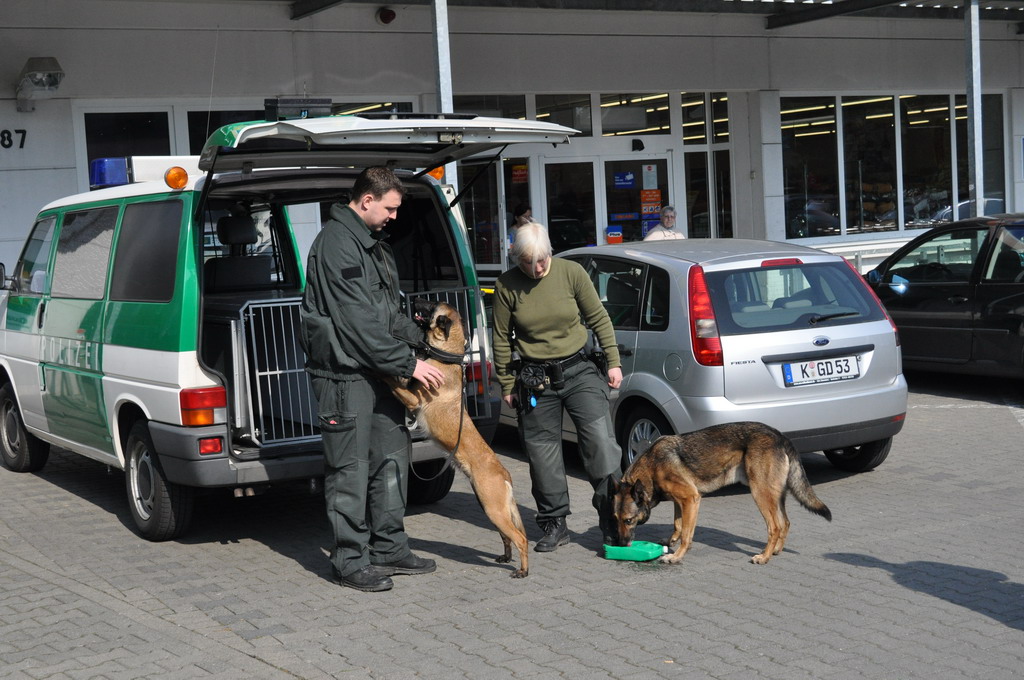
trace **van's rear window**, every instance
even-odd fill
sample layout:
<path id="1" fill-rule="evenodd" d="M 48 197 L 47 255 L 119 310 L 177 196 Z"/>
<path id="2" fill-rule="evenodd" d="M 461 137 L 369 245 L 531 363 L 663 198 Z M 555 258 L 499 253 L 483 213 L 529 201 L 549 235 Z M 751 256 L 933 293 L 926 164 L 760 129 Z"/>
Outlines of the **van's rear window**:
<path id="1" fill-rule="evenodd" d="M 843 262 L 829 262 L 713 272 L 705 272 L 713 303 L 720 334 L 735 335 L 864 322 L 884 319 L 883 312 L 859 277 Z"/>

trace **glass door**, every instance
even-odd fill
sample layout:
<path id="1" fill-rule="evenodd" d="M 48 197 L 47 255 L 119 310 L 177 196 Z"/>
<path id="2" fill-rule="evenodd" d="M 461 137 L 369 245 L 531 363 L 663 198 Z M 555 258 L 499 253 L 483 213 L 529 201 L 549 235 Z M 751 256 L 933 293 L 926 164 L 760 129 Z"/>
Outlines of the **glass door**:
<path id="1" fill-rule="evenodd" d="M 670 162 L 664 157 L 642 159 L 610 160 L 604 161 L 604 172 L 607 221 L 605 233 L 607 243 L 617 243 L 642 240 L 649 230 L 659 223 L 661 207 L 671 204 L 669 188 L 671 184 L 669 174 Z"/>
<path id="2" fill-rule="evenodd" d="M 514 216 L 530 208 L 530 178 L 528 158 L 504 158 L 491 164 L 490 160 L 461 162 L 458 166 L 459 186 L 465 192 L 460 202 L 462 212 L 466 223 L 478 275 L 483 280 L 492 280 L 508 268 L 508 250 L 511 240 L 510 232 Z"/>
<path id="3" fill-rule="evenodd" d="M 596 232 L 597 216 L 595 198 L 594 163 L 589 160 L 584 162 L 559 162 L 549 163 L 544 166 L 545 178 L 546 221 L 554 253 L 581 246 L 597 244 Z"/>

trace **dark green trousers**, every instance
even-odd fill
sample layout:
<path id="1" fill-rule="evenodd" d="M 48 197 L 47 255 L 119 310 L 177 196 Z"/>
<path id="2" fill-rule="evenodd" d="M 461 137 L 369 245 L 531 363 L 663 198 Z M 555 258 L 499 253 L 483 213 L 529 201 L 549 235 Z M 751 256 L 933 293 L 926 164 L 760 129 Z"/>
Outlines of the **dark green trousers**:
<path id="1" fill-rule="evenodd" d="M 381 381 L 362 378 L 343 381 L 312 377 L 311 382 L 318 401 L 319 423 L 323 438 L 325 466 L 324 488 L 327 514 L 335 538 L 330 560 L 339 574 L 346 576 L 366 565 L 398 561 L 409 555 L 408 537 L 404 529 L 409 461 L 409 435 L 405 423 L 405 409 Z"/>
<path id="2" fill-rule="evenodd" d="M 564 370 L 565 386 L 557 391 L 549 386 L 538 395 L 536 408 L 519 416 L 520 436 L 529 459 L 533 496 L 536 502 L 538 523 L 570 514 L 570 503 L 562 450 L 562 428 L 563 410 L 567 412 L 575 425 L 578 437 L 578 447 L 587 476 L 594 490 L 592 502 L 604 524 L 611 514 L 611 486 L 621 478 L 621 452 L 615 440 L 609 409 L 609 388 L 607 381 L 590 361 L 583 361 Z"/>

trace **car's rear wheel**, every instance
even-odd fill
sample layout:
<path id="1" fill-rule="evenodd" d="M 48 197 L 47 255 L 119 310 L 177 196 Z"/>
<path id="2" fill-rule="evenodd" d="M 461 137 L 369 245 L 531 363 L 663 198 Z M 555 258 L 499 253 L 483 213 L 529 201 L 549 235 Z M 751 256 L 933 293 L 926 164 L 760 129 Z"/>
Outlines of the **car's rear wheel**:
<path id="1" fill-rule="evenodd" d="M 866 443 L 861 445 L 823 451 L 826 457 L 837 468 L 851 472 L 863 472 L 873 469 L 882 463 L 888 455 L 892 444 L 892 437 Z"/>
<path id="2" fill-rule="evenodd" d="M 408 483 L 408 504 L 421 505 L 434 503 L 445 497 L 452 487 L 455 475 L 455 467 L 454 463 L 441 471 L 447 459 L 438 459 L 412 463 Z"/>
<path id="3" fill-rule="evenodd" d="M 168 481 L 160 465 L 146 421 L 138 421 L 132 426 L 127 440 L 125 480 L 131 514 L 140 534 L 145 538 L 155 542 L 169 540 L 180 536 L 186 529 L 191 519 L 194 506 L 194 490 Z"/>
<path id="4" fill-rule="evenodd" d="M 641 406 L 632 410 L 627 420 L 621 446 L 622 452 L 622 464 L 624 469 L 649 448 L 660 436 L 673 433 L 665 417 L 651 407 Z"/>
<path id="5" fill-rule="evenodd" d="M 26 430 L 12 385 L 8 383 L 0 387 L 0 453 L 6 466 L 11 470 L 17 472 L 34 472 L 40 470 L 47 461 L 50 448 L 48 443 L 37 438 Z"/>

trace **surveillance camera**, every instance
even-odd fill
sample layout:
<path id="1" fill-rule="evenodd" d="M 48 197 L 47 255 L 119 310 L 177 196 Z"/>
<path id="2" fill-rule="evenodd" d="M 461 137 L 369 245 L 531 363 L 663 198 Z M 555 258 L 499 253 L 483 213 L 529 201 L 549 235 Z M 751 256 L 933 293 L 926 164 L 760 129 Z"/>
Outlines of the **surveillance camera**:
<path id="1" fill-rule="evenodd" d="M 380 7 L 376 13 L 376 20 L 383 25 L 388 25 L 396 19 L 397 13 L 392 9 L 388 7 Z"/>

